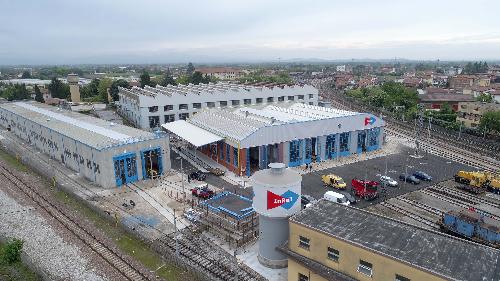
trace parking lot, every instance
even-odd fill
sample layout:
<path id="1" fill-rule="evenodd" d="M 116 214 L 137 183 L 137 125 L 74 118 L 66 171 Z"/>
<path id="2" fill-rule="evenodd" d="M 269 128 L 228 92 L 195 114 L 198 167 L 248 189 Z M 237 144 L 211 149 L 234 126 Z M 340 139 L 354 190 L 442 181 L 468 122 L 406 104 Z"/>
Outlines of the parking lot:
<path id="1" fill-rule="evenodd" d="M 312 196 L 317 199 L 322 198 L 325 192 L 334 188 L 324 186 L 320 176 L 332 173 L 342 177 L 347 184 L 347 188 L 345 192 L 351 192 L 351 181 L 353 178 L 364 179 L 379 181 L 380 176 L 385 174 L 387 162 L 387 175 L 398 181 L 398 187 L 386 187 L 385 196 L 381 196 L 373 201 L 367 201 L 361 200 L 357 203 L 357 207 L 363 208 L 378 203 L 383 200 L 426 187 L 433 183 L 422 181 L 417 185 L 403 182 L 398 179 L 399 175 L 405 172 L 405 168 L 411 174 L 418 170 L 423 171 L 433 177 L 433 182 L 437 182 L 452 178 L 456 171 L 461 170 L 473 170 L 471 167 L 429 154 L 423 154 L 423 158 L 416 158 L 408 155 L 413 152 L 408 148 L 402 148 L 401 152 L 387 156 L 368 160 L 329 169 L 318 171 L 303 175 L 302 188 L 302 193 Z"/>

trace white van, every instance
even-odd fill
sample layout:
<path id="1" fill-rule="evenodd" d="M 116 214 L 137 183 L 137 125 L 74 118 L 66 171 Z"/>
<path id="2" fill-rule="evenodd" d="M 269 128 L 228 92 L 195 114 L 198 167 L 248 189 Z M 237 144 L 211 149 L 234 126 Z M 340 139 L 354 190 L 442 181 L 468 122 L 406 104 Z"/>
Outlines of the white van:
<path id="1" fill-rule="evenodd" d="M 338 203 L 347 206 L 351 204 L 343 194 L 332 191 L 327 191 L 324 195 L 324 197 L 323 198 L 329 201 Z"/>

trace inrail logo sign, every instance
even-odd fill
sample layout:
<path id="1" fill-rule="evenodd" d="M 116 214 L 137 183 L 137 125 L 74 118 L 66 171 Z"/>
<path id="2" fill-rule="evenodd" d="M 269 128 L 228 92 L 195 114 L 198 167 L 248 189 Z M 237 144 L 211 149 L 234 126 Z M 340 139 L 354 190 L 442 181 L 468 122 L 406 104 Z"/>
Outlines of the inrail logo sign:
<path id="1" fill-rule="evenodd" d="M 270 191 L 267 191 L 267 210 L 273 209 L 279 207 L 281 207 L 288 210 L 289 209 L 293 207 L 297 200 L 298 200 L 299 196 L 298 194 L 289 190 L 287 191 L 281 195 L 276 194 Z"/>
<path id="2" fill-rule="evenodd" d="M 366 117 L 364 121 L 365 126 L 374 124 L 376 120 L 374 117 Z"/>

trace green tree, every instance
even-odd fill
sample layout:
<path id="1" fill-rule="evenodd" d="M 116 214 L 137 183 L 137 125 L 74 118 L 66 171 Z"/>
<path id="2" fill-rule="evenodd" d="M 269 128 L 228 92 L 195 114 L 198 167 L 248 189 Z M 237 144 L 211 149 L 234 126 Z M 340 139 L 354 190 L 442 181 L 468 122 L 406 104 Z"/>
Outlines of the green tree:
<path id="1" fill-rule="evenodd" d="M 111 79 L 105 78 L 99 81 L 98 89 L 99 97 L 100 100 L 105 103 L 108 103 L 108 90 L 111 86 L 113 82 Z"/>
<path id="2" fill-rule="evenodd" d="M 480 121 L 479 127 L 481 131 L 485 131 L 489 133 L 494 133 L 499 134 L 500 132 L 500 111 L 492 111 L 484 113 Z"/>
<path id="3" fill-rule="evenodd" d="M 2 261 L 10 265 L 11 264 L 15 263 L 20 261 L 20 256 L 24 241 L 18 239 L 14 239 L 6 244 L 4 250 L 3 256 L 2 257 Z"/>
<path id="4" fill-rule="evenodd" d="M 161 86 L 174 85 L 174 86 L 177 85 L 177 84 L 170 71 L 171 70 L 167 70 L 167 71 L 162 79 L 160 84 Z"/>
<path id="5" fill-rule="evenodd" d="M 197 85 L 204 82 L 205 81 L 203 76 L 201 72 L 197 71 L 195 71 L 191 77 L 191 83 L 192 83 L 196 85 Z"/>
<path id="6" fill-rule="evenodd" d="M 449 104 L 445 102 L 445 103 L 442 104 L 439 111 L 442 114 L 451 114 L 453 113 L 453 109 L 452 108 Z"/>
<path id="7" fill-rule="evenodd" d="M 140 84 L 143 89 L 146 85 L 148 86 L 152 86 L 152 84 L 150 76 L 148 72 L 144 70 L 140 77 Z"/>
<path id="8" fill-rule="evenodd" d="M 479 102 L 484 102 L 489 103 L 493 101 L 493 99 L 492 95 L 486 93 L 482 93 L 474 99 Z"/>
<path id="9" fill-rule="evenodd" d="M 51 82 L 48 86 L 48 89 L 52 96 L 52 97 L 56 98 L 67 99 L 70 95 L 69 85 L 65 84 L 64 84 L 58 79 L 54 77 Z"/>
<path id="10" fill-rule="evenodd" d="M 35 85 L 34 89 L 35 95 L 35 101 L 42 103 L 46 102 L 45 101 L 41 92 L 38 86 L 39 85 Z"/>
<path id="11" fill-rule="evenodd" d="M 113 100 L 114 101 L 118 101 L 119 97 L 119 87 L 126 88 L 130 88 L 130 87 L 129 83 L 125 80 L 121 79 L 113 81 L 113 82 L 110 87 L 110 95 L 112 96 Z"/>
<path id="12" fill-rule="evenodd" d="M 24 71 L 22 74 L 21 78 L 24 79 L 28 79 L 32 78 L 30 72 L 28 71 Z"/>
<path id="13" fill-rule="evenodd" d="M 7 87 L 2 91 L 1 96 L 9 101 L 18 100 L 22 100 L 27 99 L 31 96 L 30 95 L 26 88 L 25 84 L 15 84 L 17 85 L 12 85 Z"/>
<path id="14" fill-rule="evenodd" d="M 195 72 L 195 68 L 193 64 L 190 61 L 187 66 L 187 70 L 186 71 L 187 75 L 191 75 L 190 76 Z"/>
<path id="15" fill-rule="evenodd" d="M 90 83 L 82 87 L 80 91 L 82 99 L 88 99 L 99 95 L 98 88 L 100 80 L 98 79 L 93 79 Z"/>

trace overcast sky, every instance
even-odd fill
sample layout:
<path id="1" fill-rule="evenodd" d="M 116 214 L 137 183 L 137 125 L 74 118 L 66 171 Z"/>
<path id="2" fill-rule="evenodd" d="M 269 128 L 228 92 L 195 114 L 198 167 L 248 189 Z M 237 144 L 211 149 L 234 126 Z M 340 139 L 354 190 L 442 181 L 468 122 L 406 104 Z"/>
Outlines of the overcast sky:
<path id="1" fill-rule="evenodd" d="M 198 0 L 161 1 L 137 0 L 0 0 L 0 64 L 129 63 L 218 62 L 273 61 L 301 58 L 315 58 L 332 60 L 356 58 L 389 59 L 394 57 L 411 59 L 448 60 L 500 59 L 500 1 L 425 0 L 411 1 L 367 0 L 361 1 L 313 0 Z"/>

